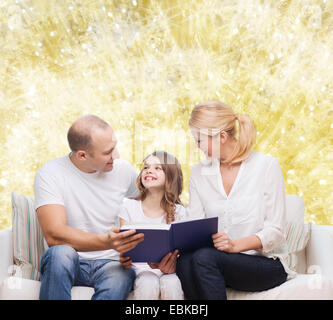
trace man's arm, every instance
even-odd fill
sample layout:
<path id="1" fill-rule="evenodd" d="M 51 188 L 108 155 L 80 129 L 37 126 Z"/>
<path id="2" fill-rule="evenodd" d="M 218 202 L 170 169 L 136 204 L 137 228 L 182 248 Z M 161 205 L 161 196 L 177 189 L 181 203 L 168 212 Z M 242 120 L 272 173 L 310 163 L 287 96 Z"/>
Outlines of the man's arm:
<path id="1" fill-rule="evenodd" d="M 49 204 L 51 205 L 45 205 L 40 207 L 36 210 L 38 219 L 40 225 L 47 243 L 49 247 L 56 245 L 68 245 L 79 251 L 96 251 L 101 250 L 114 249 L 120 252 L 125 252 L 135 247 L 139 242 L 143 241 L 143 234 L 135 234 L 135 230 L 131 230 L 119 233 L 119 228 L 113 228 L 106 234 L 101 234 L 89 233 L 66 225 L 66 209 L 61 205 Z"/>

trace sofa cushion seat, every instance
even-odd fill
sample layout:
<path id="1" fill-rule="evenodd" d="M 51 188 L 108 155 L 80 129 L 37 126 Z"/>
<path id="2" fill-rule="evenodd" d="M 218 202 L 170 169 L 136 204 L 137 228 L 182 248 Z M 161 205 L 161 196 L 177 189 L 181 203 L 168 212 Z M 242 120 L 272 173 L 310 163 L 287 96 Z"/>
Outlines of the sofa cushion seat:
<path id="1" fill-rule="evenodd" d="M 41 283 L 40 281 L 14 277 L 9 277 L 4 280 L 0 286 L 0 295 L 1 299 L 10 300 L 39 300 L 39 295 Z M 76 286 L 72 288 L 72 300 L 90 300 L 94 293 L 94 289 L 90 287 Z"/>
<path id="2" fill-rule="evenodd" d="M 298 274 L 296 277 L 287 281 L 281 285 L 265 291 L 259 292 L 250 292 L 238 291 L 227 288 L 227 298 L 230 300 L 333 300 L 333 280 L 323 277 L 319 274 Z"/>
<path id="3" fill-rule="evenodd" d="M 313 300 L 329 300 L 333 299 L 333 281 L 323 277 L 319 274 L 298 274 L 295 278 L 287 281 L 283 284 L 270 290 L 259 292 L 250 292 L 238 291 L 227 288 L 227 296 L 229 300 Z M 14 277 L 9 277 L 4 280 L 0 286 L 0 298 L 8 300 L 39 300 L 40 281 L 33 280 Z M 90 300 L 94 293 L 94 289 L 90 287 L 84 287 L 76 286 L 72 288 L 72 300 Z M 131 292 L 127 300 L 133 300 L 132 294 Z"/>

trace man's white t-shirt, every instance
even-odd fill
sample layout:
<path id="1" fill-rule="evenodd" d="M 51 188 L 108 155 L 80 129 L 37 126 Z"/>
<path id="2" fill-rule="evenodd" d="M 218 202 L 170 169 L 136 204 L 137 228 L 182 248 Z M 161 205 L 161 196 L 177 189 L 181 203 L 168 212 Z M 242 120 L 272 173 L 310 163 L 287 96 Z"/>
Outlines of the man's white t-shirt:
<path id="1" fill-rule="evenodd" d="M 68 156 L 55 159 L 47 163 L 37 172 L 34 183 L 35 203 L 35 210 L 43 205 L 52 204 L 64 205 L 66 211 L 67 225 L 89 233 L 106 233 L 114 227 L 119 225 L 118 215 L 125 197 L 134 197 L 138 195 L 139 191 L 136 184 L 136 180 L 138 173 L 131 165 L 130 163 L 122 159 L 115 159 L 112 170 L 107 172 L 86 173 L 80 170 L 75 166 Z M 119 254 L 116 250 L 106 250 L 86 252 L 78 252 L 80 259 L 115 259 L 119 258 Z"/>

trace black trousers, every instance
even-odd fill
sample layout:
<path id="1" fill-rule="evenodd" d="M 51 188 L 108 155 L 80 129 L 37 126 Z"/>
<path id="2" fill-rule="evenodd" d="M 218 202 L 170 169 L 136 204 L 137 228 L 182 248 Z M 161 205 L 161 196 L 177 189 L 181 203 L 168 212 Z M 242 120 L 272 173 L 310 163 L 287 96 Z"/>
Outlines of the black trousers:
<path id="1" fill-rule="evenodd" d="M 216 248 L 203 248 L 191 253 L 187 253 L 182 255 L 178 258 L 176 272 L 181 282 L 184 293 L 186 299 L 195 300 L 199 299 L 208 300 L 226 300 L 226 286 L 236 290 L 247 291 L 263 291 L 277 286 L 285 282 L 287 278 L 287 274 L 279 259 L 273 259 L 262 256 L 258 256 L 241 253 L 229 253 L 217 250 Z"/>

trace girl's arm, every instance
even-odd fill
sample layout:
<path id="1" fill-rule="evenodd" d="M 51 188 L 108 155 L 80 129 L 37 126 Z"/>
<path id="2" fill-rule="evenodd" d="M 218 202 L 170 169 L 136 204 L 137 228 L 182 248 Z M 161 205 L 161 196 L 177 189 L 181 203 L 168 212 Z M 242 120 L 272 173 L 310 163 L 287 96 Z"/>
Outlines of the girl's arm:
<path id="1" fill-rule="evenodd" d="M 176 264 L 179 250 L 178 252 L 177 248 L 173 253 L 169 252 L 159 263 L 148 263 L 149 266 L 153 269 L 160 269 L 163 273 L 168 274 L 175 273 L 176 271 Z"/>
<path id="2" fill-rule="evenodd" d="M 119 218 L 120 226 L 121 227 L 124 225 L 128 224 L 127 221 L 126 222 L 123 218 Z"/>

